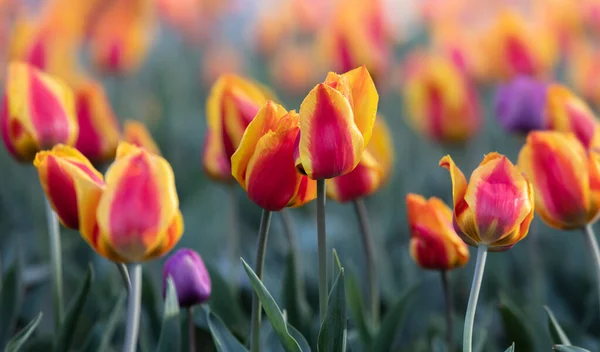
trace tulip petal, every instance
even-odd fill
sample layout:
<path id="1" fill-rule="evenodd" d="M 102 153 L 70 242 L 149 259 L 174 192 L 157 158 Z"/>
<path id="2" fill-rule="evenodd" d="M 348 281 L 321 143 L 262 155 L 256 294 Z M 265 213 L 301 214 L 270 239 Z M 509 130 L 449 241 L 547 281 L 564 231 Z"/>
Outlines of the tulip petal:
<path id="1" fill-rule="evenodd" d="M 184 227 L 183 218 L 181 213 L 178 209 L 173 220 L 163 235 L 159 236 L 162 240 L 157 247 L 153 249 L 147 254 L 143 260 L 146 261 L 160 257 L 164 255 L 170 251 L 179 241 L 184 231 Z"/>
<path id="2" fill-rule="evenodd" d="M 372 134 L 372 138 L 366 149 L 373 157 L 381 167 L 382 172 L 385 182 L 389 177 L 393 168 L 394 158 L 394 148 L 391 133 L 385 121 L 382 117 L 378 117 L 375 122 Z"/>
<path id="3" fill-rule="evenodd" d="M 295 197 L 288 203 L 287 207 L 299 207 L 315 199 L 317 195 L 316 192 L 317 190 L 316 181 L 309 178 L 307 176 L 301 175 L 301 180 L 295 193 Z"/>
<path id="4" fill-rule="evenodd" d="M 590 202 L 588 207 L 587 218 L 587 223 L 593 223 L 597 220 L 600 215 L 600 154 L 595 150 L 591 150 L 589 153 L 589 176 L 590 198 Z"/>
<path id="5" fill-rule="evenodd" d="M 364 139 L 364 145 L 368 145 L 371 139 L 373 126 L 376 120 L 379 97 L 376 87 L 365 65 L 342 74 L 342 76 L 347 78 L 351 87 L 352 97 L 352 106 L 354 114 L 354 120 Z"/>
<path id="6" fill-rule="evenodd" d="M 453 187 L 452 190 L 455 212 L 457 211 L 458 206 L 463 200 L 467 190 L 467 181 L 464 175 L 460 169 L 456 165 L 450 155 L 445 155 L 439 162 L 439 166 L 440 166 L 449 170 Z"/>
<path id="7" fill-rule="evenodd" d="M 347 174 L 343 175 L 327 180 L 327 195 L 338 202 L 346 202 L 370 195 L 378 189 L 383 180 L 383 172 L 380 165 L 378 164 L 368 151 L 364 150 L 361 161 L 354 170 Z"/>
<path id="8" fill-rule="evenodd" d="M 145 149 L 149 152 L 160 156 L 161 154 L 159 147 L 153 139 L 151 134 L 144 123 L 138 121 L 130 120 L 126 120 L 124 126 L 124 130 L 123 141 Z"/>

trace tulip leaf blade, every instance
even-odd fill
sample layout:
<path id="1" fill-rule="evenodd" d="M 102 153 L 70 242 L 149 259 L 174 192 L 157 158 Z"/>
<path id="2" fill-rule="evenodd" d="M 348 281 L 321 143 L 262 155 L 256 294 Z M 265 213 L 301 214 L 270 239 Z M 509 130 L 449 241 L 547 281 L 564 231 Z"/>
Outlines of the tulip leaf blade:
<path id="1" fill-rule="evenodd" d="M 78 289 L 75 295 L 69 303 L 64 319 L 61 323 L 55 338 L 53 346 L 53 350 L 57 352 L 68 351 L 73 340 L 74 332 L 91 288 L 91 285 L 94 279 L 94 271 L 92 266 L 89 264 L 85 276 Z"/>
<path id="2" fill-rule="evenodd" d="M 286 268 L 284 276 L 282 289 L 283 295 L 282 299 L 287 313 L 288 321 L 291 325 L 296 326 L 302 331 L 306 331 L 309 329 L 310 319 L 310 308 L 306 299 L 306 294 L 304 290 L 304 286 L 301 282 L 302 278 L 299 276 L 303 274 L 299 270 L 296 255 L 293 251 L 290 251 L 287 256 L 286 263 Z"/>
<path id="3" fill-rule="evenodd" d="M 346 297 L 344 277 L 344 270 L 339 264 L 339 260 L 334 249 L 334 257 L 339 268 L 339 272 L 329 293 L 327 310 L 319 332 L 317 349 L 321 352 L 330 351 L 346 351 L 347 334 L 346 301 Z"/>
<path id="4" fill-rule="evenodd" d="M 211 298 L 208 303 L 211 310 L 222 319 L 226 326 L 230 328 L 235 335 L 240 336 L 246 336 L 248 331 L 248 323 L 240 306 L 240 302 L 239 297 L 234 294 L 232 287 L 224 278 L 220 271 L 209 263 L 205 263 L 206 267 L 211 279 L 212 289 Z"/>
<path id="5" fill-rule="evenodd" d="M 286 352 L 300 352 L 302 351 L 297 341 L 293 338 L 288 329 L 288 325 L 281 311 L 272 296 L 255 273 L 245 261 L 241 259 L 243 266 L 258 297 L 268 318 L 279 338 L 283 347 Z"/>
<path id="6" fill-rule="evenodd" d="M 230 331 L 225 325 L 221 319 L 211 311 L 208 309 L 207 316 L 208 324 L 213 341 L 216 348 L 217 352 L 246 352 L 248 351 L 242 343 L 237 340 L 237 339 Z"/>
<path id="7" fill-rule="evenodd" d="M 561 352 L 590 352 L 589 350 L 579 347 L 574 346 L 562 345 L 554 345 L 553 348 L 554 351 Z"/>
<path id="8" fill-rule="evenodd" d="M 519 349 L 525 351 L 531 351 L 535 350 L 533 341 L 533 334 L 524 314 L 507 296 L 502 294 L 500 297 L 500 309 L 504 330 L 508 338 L 512 340 Z"/>
<path id="9" fill-rule="evenodd" d="M 181 343 L 181 328 L 179 316 L 180 311 L 176 288 L 173 281 L 172 277 L 169 276 L 167 280 L 167 286 L 162 323 L 161 331 L 156 351 L 158 352 L 179 351 Z"/>
<path id="10" fill-rule="evenodd" d="M 100 352 L 109 350 L 110 346 L 113 336 L 118 324 L 122 317 L 123 307 L 127 298 L 127 294 L 124 292 L 119 295 L 115 304 L 109 315 L 108 321 L 104 327 L 104 331 L 97 351 Z"/>
<path id="11" fill-rule="evenodd" d="M 42 319 L 43 313 L 41 312 L 32 320 L 11 339 L 6 346 L 5 351 L 8 352 L 16 352 L 26 343 L 33 333 Z"/>
<path id="12" fill-rule="evenodd" d="M 380 327 L 379 332 L 374 341 L 370 351 L 375 352 L 386 352 L 390 350 L 398 331 L 402 326 L 402 324 L 405 319 L 417 288 L 420 285 L 416 284 L 403 291 L 398 300 L 387 313 Z"/>
<path id="13" fill-rule="evenodd" d="M 295 339 L 299 346 L 302 352 L 310 352 L 311 350 L 310 346 L 308 342 L 301 332 L 294 327 L 289 323 L 287 323 L 288 330 L 291 336 Z"/>
<path id="14" fill-rule="evenodd" d="M 513 342 L 511 346 L 504 351 L 505 352 L 515 352 L 515 343 Z"/>
<path id="15" fill-rule="evenodd" d="M 2 280 L 2 289 L 0 293 L 0 344 L 4 345 L 8 340 L 11 333 L 15 329 L 20 308 L 22 304 L 23 295 L 22 274 L 22 267 L 20 258 L 16 257 L 13 265 L 8 270 Z"/>
<path id="16" fill-rule="evenodd" d="M 544 306 L 545 311 L 547 312 L 548 318 L 548 327 L 551 338 L 553 343 L 556 344 L 567 345 L 571 345 L 571 342 L 566 334 L 558 322 L 555 316 L 551 310 L 548 306 Z"/>
<path id="17" fill-rule="evenodd" d="M 333 277 L 336 281 L 339 275 L 342 270 L 342 266 L 338 255 L 336 250 L 334 248 L 332 252 L 333 256 L 333 262 L 334 260 L 333 270 Z"/>
<path id="18" fill-rule="evenodd" d="M 348 304 L 361 340 L 362 344 L 365 348 L 371 345 L 373 338 L 373 333 L 369 324 L 368 324 L 365 312 L 364 303 L 360 290 L 356 276 L 353 271 L 350 271 L 347 280 L 346 294 L 347 296 Z"/>

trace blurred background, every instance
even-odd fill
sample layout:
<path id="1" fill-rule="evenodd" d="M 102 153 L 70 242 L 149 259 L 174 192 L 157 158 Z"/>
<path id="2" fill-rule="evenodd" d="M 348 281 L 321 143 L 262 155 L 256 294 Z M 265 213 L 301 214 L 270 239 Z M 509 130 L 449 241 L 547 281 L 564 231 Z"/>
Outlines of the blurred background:
<path id="1" fill-rule="evenodd" d="M 420 269 L 409 257 L 405 197 L 408 192 L 440 197 L 451 205 L 451 182 L 447 171 L 438 167 L 439 158 L 449 153 L 468 176 L 487 152 L 498 151 L 514 161 L 525 138 L 503 131 L 494 114 L 494 95 L 498 85 L 520 74 L 565 84 L 596 108 L 600 100 L 600 50 L 600 1 L 596 0 L 278 0 L 0 0 L 0 81 L 8 60 L 25 60 L 69 82 L 89 79 L 99 82 L 106 91 L 110 106 L 121 123 L 128 119 L 143 121 L 174 170 L 186 231 L 178 246 L 197 249 L 213 274 L 214 293 L 226 284 L 240 284 L 239 311 L 231 312 L 239 300 L 215 293 L 211 302 L 228 325 L 247 329 L 251 292 L 244 272 L 227 248 L 233 210 L 239 213 L 240 255 L 253 264 L 260 210 L 236 184 L 234 194 L 239 209 L 232 209 L 231 186 L 212 182 L 203 171 L 202 154 L 206 131 L 205 104 L 210 87 L 222 73 L 236 73 L 267 85 L 287 109 L 297 109 L 307 92 L 331 70 L 340 73 L 365 64 L 376 81 L 380 97 L 379 112 L 392 132 L 395 158 L 390 181 L 366 201 L 377 244 L 377 265 L 385 311 L 411 283 L 421 282 L 419 293 L 392 351 L 430 351 L 432 341 L 444 335 L 443 297 L 439 273 Z M 475 341 L 485 339 L 485 351 L 503 351 L 515 340 L 519 352 L 551 350 L 543 304 L 551 307 L 574 344 L 596 351 L 600 348 L 600 324 L 593 271 L 582 233 L 555 231 L 535 218 L 528 237 L 506 253 L 490 253 L 476 319 Z M 34 167 L 15 162 L 4 148 L 0 152 L 0 256 L 4 268 L 20 257 L 26 265 L 27 292 L 21 318 L 26 323 L 42 309 L 46 314 L 38 333 L 38 343 L 52 331 L 51 287 L 47 279 L 48 245 L 43 193 Z M 84 347 L 94 333 L 99 331 L 120 290 L 120 278 L 107 261 L 94 254 L 76 232 L 62 229 L 67 301 L 91 261 L 98 272 L 74 346 Z M 356 274 L 366 293 L 364 254 L 351 204 L 327 203 L 327 224 L 330 247 L 337 250 L 345 269 Z M 317 311 L 316 206 L 312 204 L 290 211 L 295 224 L 310 305 Z M 288 248 L 279 216 L 274 216 L 269 240 L 264 283 L 280 303 Z M 460 335 L 474 265 L 474 261 L 450 274 L 455 295 L 456 329 Z M 162 259 L 144 265 L 146 281 L 144 300 L 146 316 L 161 315 L 160 274 Z M 429 122 L 427 111 L 442 106 L 444 123 Z M 152 324 L 143 326 L 147 340 L 157 339 Z M 506 307 L 522 319 L 524 328 L 514 322 Z"/>

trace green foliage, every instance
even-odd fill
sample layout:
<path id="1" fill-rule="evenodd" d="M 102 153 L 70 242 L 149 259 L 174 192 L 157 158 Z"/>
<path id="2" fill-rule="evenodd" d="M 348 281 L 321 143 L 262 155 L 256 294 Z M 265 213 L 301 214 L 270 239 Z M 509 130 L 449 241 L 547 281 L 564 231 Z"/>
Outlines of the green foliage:
<path id="1" fill-rule="evenodd" d="M 553 343 L 558 344 L 567 345 L 567 346 L 572 344 L 566 334 L 558 322 L 553 313 L 548 306 L 543 306 L 548 315 L 548 327 Z"/>
<path id="2" fill-rule="evenodd" d="M 559 352 L 590 352 L 589 350 L 582 348 L 574 346 L 560 345 L 554 345 L 553 350 Z"/>
<path id="3" fill-rule="evenodd" d="M 334 263 L 334 271 L 337 275 L 328 297 L 328 304 L 326 314 L 321 326 L 318 338 L 318 351 L 322 352 L 329 351 L 335 351 L 346 352 L 346 346 L 347 329 L 346 322 L 346 293 L 344 279 L 344 270 L 341 265 L 339 259 L 335 250 L 333 251 Z"/>
<path id="4" fill-rule="evenodd" d="M 30 322 L 10 340 L 6 346 L 5 351 L 8 352 L 16 352 L 20 350 L 20 349 L 27 341 L 31 336 L 37 327 L 43 317 L 43 313 L 40 312 L 37 317 Z"/>
<path id="5" fill-rule="evenodd" d="M 372 329 L 367 320 L 362 297 L 356 276 L 352 271 L 347 276 L 347 296 L 348 306 L 352 314 L 353 321 L 356 325 L 363 347 L 370 346 L 373 338 L 373 334 Z"/>
<path id="6" fill-rule="evenodd" d="M 283 292 L 283 300 L 287 315 L 290 324 L 298 327 L 301 331 L 306 332 L 309 330 L 311 315 L 310 308 L 306 300 L 306 295 L 299 283 L 301 279 L 294 252 L 290 251 L 287 256 L 282 290 Z"/>
<path id="7" fill-rule="evenodd" d="M 500 301 L 500 310 L 504 328 L 508 338 L 514 341 L 514 344 L 524 351 L 534 351 L 534 337 L 530 325 L 524 315 L 517 306 L 504 295 L 502 295 Z"/>
<path id="8" fill-rule="evenodd" d="M 160 352 L 179 351 L 181 344 L 181 326 L 179 316 L 179 303 L 175 286 L 171 277 L 167 278 L 167 287 L 161 331 L 156 351 Z"/>
<path id="9" fill-rule="evenodd" d="M 511 346 L 507 349 L 506 348 L 505 352 L 515 352 L 515 343 L 513 342 Z"/>
<path id="10" fill-rule="evenodd" d="M 247 352 L 248 350 L 233 336 L 229 330 L 225 325 L 222 320 L 211 311 L 209 309 L 207 320 L 208 318 L 208 323 L 213 340 L 218 352 Z"/>
<path id="11" fill-rule="evenodd" d="M 18 258 L 8 270 L 2 280 L 2 289 L 0 293 L 0 342 L 4 345 L 7 341 L 16 324 L 23 297 L 22 274 L 22 267 L 19 259 Z"/>

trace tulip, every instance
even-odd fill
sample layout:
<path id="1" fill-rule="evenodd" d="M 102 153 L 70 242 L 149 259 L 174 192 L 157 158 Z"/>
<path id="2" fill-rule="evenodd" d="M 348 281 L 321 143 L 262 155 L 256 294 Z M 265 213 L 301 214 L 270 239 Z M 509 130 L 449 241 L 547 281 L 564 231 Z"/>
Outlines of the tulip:
<path id="1" fill-rule="evenodd" d="M 600 50 L 593 44 L 584 39 L 579 41 L 570 51 L 567 63 L 569 70 L 569 82 L 574 88 L 578 92 L 587 100 L 592 101 L 597 107 L 600 102 L 600 82 L 595 78 L 600 70 Z"/>
<path id="2" fill-rule="evenodd" d="M 163 270 L 163 297 L 166 293 L 167 283 L 167 278 L 171 277 L 175 286 L 180 306 L 188 308 L 194 305 L 204 303 L 210 298 L 211 292 L 211 282 L 209 274 L 201 257 L 198 253 L 191 249 L 184 248 L 177 251 L 164 263 Z"/>
<path id="3" fill-rule="evenodd" d="M 297 168 L 312 179 L 316 180 L 332 178 L 349 173 L 359 164 L 363 151 L 370 141 L 376 116 L 378 101 L 378 94 L 367 68 L 363 66 L 340 75 L 330 72 L 324 82 L 316 86 L 307 96 L 302 103 L 300 109 L 300 133 L 297 152 L 295 156 Z"/>
<path id="4" fill-rule="evenodd" d="M 231 158 L 241 142 L 245 129 L 266 101 L 270 94 L 258 84 L 235 75 L 225 75 L 220 77 L 211 89 L 207 102 L 206 114 L 207 122 L 207 131 L 203 155 L 203 165 L 208 175 L 215 180 L 227 182 L 232 179 Z"/>
<path id="5" fill-rule="evenodd" d="M 98 83 L 91 81 L 85 81 L 78 86 L 75 92 L 76 100 L 76 107 L 79 126 L 79 135 L 75 147 L 89 159 L 95 162 L 102 162 L 114 158 L 116 150 L 120 137 L 120 128 L 119 124 L 107 98 L 103 87 Z"/>
<path id="6" fill-rule="evenodd" d="M 71 145 L 75 143 L 79 130 L 76 117 L 73 93 L 64 83 L 24 63 L 14 62 L 9 65 L 4 97 L 0 114 L 0 127 L 2 138 L 7 149 L 18 161 L 31 162 L 38 151 L 49 148 L 60 143 Z"/>
<path id="7" fill-rule="evenodd" d="M 526 133 L 532 130 L 537 130 L 544 129 L 546 125 L 544 110 L 547 100 L 547 84 L 536 79 L 525 76 L 519 76 L 507 83 L 500 86 L 496 93 L 495 104 L 495 109 L 496 117 L 501 126 L 506 130 L 511 132 Z"/>
<path id="8" fill-rule="evenodd" d="M 156 155 L 161 155 L 160 149 L 156 143 L 153 139 L 151 134 L 144 123 L 138 121 L 130 120 L 126 120 L 124 126 L 124 131 L 122 139 L 126 142 L 145 149 L 145 150 Z"/>
<path id="9" fill-rule="evenodd" d="M 404 99 L 407 109 L 407 117 L 411 125 L 419 132 L 436 141 L 444 143 L 459 143 L 468 140 L 479 130 L 482 118 L 474 88 L 461 69 L 454 64 L 450 59 L 445 57 L 419 53 L 407 60 L 406 79 L 404 91 Z"/>

